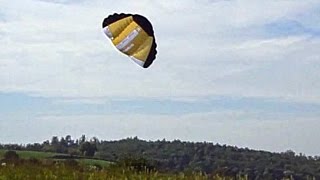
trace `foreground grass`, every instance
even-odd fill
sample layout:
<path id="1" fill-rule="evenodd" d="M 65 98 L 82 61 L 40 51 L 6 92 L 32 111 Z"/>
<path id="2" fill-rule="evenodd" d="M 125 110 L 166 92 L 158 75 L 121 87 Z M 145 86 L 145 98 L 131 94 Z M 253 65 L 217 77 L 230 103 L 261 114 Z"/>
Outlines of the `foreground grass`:
<path id="1" fill-rule="evenodd" d="M 5 150 L 0 150 L 0 180 L 75 180 L 96 180 L 115 179 L 113 180 L 130 179 L 151 179 L 196 179 L 200 180 L 204 179 L 208 179 L 208 176 L 203 174 L 195 173 L 187 175 L 182 173 L 178 174 L 161 173 L 154 171 L 150 171 L 146 170 L 138 171 L 128 167 L 117 166 L 107 161 L 95 159 L 55 159 L 56 156 L 61 154 L 45 152 L 23 151 L 15 151 L 19 156 L 18 160 L 6 162 L 4 159 Z"/>
<path id="2" fill-rule="evenodd" d="M 153 170 L 149 170 L 145 168 L 139 168 L 137 169 L 133 166 L 125 166 L 120 163 L 111 163 L 107 161 L 96 159 L 87 159 L 80 157 L 77 159 L 70 159 L 70 156 L 62 154 L 43 152 L 25 151 L 14 151 L 19 155 L 19 159 L 4 159 L 5 150 L 0 150 L 0 180 L 103 180 L 107 179 L 116 180 L 132 180 L 130 179 L 145 180 L 159 179 L 166 180 L 178 180 L 182 179 L 199 180 L 211 179 L 218 180 L 230 180 L 234 179 L 245 180 L 248 178 L 241 176 L 237 176 L 237 178 L 225 177 L 217 175 L 209 175 L 198 173 L 180 173 L 176 174 L 170 173 L 163 173 Z"/>
<path id="3" fill-rule="evenodd" d="M 59 163 L 55 162 L 50 164 L 46 164 L 45 162 L 33 162 L 25 161 L 20 163 L 12 164 L 8 164 L 5 166 L 0 166 L 0 180 L 58 180 L 71 180 L 75 179 L 86 180 L 99 180 L 112 179 L 116 180 L 127 179 L 151 179 L 191 179 L 195 179 L 200 180 L 209 179 L 209 177 L 205 175 L 199 174 L 194 173 L 189 175 L 182 174 L 167 174 L 149 171 L 144 171 L 140 172 L 127 168 L 112 166 L 105 168 L 101 169 L 97 169 L 91 166 L 75 165 L 68 165 L 68 163 Z M 217 175 L 215 179 L 220 179 Z"/>

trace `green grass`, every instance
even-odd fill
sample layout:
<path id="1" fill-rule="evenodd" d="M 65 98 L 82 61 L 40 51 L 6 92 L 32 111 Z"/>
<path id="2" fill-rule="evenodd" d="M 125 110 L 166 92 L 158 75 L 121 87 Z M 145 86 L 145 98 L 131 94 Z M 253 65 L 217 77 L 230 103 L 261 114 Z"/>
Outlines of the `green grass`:
<path id="1" fill-rule="evenodd" d="M 63 161 L 66 159 L 57 159 L 53 158 L 54 156 L 59 155 L 64 155 L 66 154 L 53 153 L 49 152 L 45 152 L 27 151 L 15 151 L 19 156 L 22 159 L 36 159 L 40 160 L 45 159 L 51 159 L 57 161 Z M 88 159 L 82 158 L 84 159 L 75 159 L 76 161 L 85 166 L 90 166 L 97 165 L 103 167 L 105 167 L 113 163 L 104 160 L 94 159 Z M 0 150 L 0 160 L 3 159 L 4 155 L 7 150 Z"/>
<path id="2" fill-rule="evenodd" d="M 13 165 L 9 164 L 5 166 L 0 166 L 0 180 L 41 180 L 45 179 L 50 180 L 70 180 L 77 179 L 96 180 L 115 179 L 113 180 L 131 179 L 135 180 L 142 179 L 142 180 L 146 179 L 150 180 L 155 179 L 171 180 L 188 179 L 196 179 L 201 180 L 208 179 L 208 176 L 200 174 L 196 174 L 186 175 L 181 173 L 179 174 L 168 174 L 156 172 L 139 172 L 131 170 L 127 168 L 115 167 L 104 168 L 100 170 L 93 169 L 82 166 L 69 166 L 65 164 L 61 163 L 57 164 L 43 164 L 40 162 L 38 163 L 25 162 L 19 163 Z"/>
<path id="3" fill-rule="evenodd" d="M 32 158 L 41 159 L 50 158 L 56 155 L 60 155 L 62 154 L 48 152 L 44 152 L 28 151 L 21 151 L 15 150 L 15 151 L 19 156 L 20 158 L 24 159 L 28 159 Z M 0 159 L 2 159 L 4 155 L 7 150 L 0 150 Z"/>
<path id="4" fill-rule="evenodd" d="M 7 150 L 1 150 L 0 148 L 0 159 L 2 159 L 4 154 L 6 151 Z"/>
<path id="5" fill-rule="evenodd" d="M 23 151 L 16 151 L 20 158 L 21 159 L 10 163 L 10 162 L 5 165 L 0 165 L 0 180 L 44 180 L 42 179 L 51 180 L 71 180 L 75 179 L 98 180 L 112 179 L 116 180 L 120 179 L 140 179 L 146 179 L 150 180 L 154 179 L 173 180 L 187 179 L 194 180 L 192 179 L 203 180 L 207 179 L 226 180 L 230 180 L 233 178 L 225 177 L 221 177 L 217 175 L 209 177 L 208 175 L 197 173 L 186 174 L 182 173 L 177 174 L 167 173 L 162 173 L 155 171 L 144 170 L 140 171 L 135 170 L 131 167 L 125 167 L 117 165 L 107 161 L 95 159 L 76 159 L 76 161 L 68 159 L 54 159 L 53 156 L 62 154 L 45 152 Z M 0 159 L 2 159 L 6 151 L 4 150 L 0 150 Z M 31 160 L 32 158 L 38 159 L 37 161 Z M 239 180 L 244 180 L 247 178 L 239 178 Z M 101 168 L 95 168 L 95 166 L 99 166 Z"/>
<path id="6" fill-rule="evenodd" d="M 111 162 L 103 160 L 91 159 L 80 159 L 77 161 L 81 164 L 89 166 L 87 165 L 98 165 L 102 167 L 106 167 L 110 165 L 111 163 Z"/>

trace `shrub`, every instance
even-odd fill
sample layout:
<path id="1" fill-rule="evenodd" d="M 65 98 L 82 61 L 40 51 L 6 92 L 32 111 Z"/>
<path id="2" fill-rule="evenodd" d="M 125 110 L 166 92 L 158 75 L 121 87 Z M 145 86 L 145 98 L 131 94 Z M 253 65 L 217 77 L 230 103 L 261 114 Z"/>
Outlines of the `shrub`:
<path id="1" fill-rule="evenodd" d="M 4 155 L 4 160 L 8 162 L 15 162 L 19 161 L 20 157 L 19 159 L 19 155 L 14 151 L 11 150 L 7 151 Z"/>

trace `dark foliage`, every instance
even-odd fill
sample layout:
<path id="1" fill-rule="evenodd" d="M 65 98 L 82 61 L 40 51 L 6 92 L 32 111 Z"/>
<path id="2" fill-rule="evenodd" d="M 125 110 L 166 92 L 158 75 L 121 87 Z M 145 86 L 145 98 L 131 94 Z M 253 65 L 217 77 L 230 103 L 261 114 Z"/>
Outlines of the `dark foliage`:
<path id="1" fill-rule="evenodd" d="M 115 165 L 117 166 L 129 168 L 129 169 L 134 170 L 138 172 L 146 172 L 154 171 L 155 169 L 155 167 L 153 163 L 144 158 L 140 157 L 122 157 Z"/>
<path id="2" fill-rule="evenodd" d="M 19 155 L 14 151 L 11 150 L 7 151 L 4 155 L 4 161 L 9 162 L 18 162 L 20 160 Z"/>

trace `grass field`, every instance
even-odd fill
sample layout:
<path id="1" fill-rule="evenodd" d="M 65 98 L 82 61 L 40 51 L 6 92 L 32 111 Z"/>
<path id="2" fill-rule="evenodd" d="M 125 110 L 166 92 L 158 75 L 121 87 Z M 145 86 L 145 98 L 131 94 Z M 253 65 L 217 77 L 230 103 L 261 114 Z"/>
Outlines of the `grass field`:
<path id="1" fill-rule="evenodd" d="M 147 170 L 146 169 L 138 171 L 129 167 L 123 167 L 115 165 L 107 161 L 92 159 L 54 159 L 55 156 L 60 154 L 43 152 L 23 151 L 16 151 L 20 158 L 20 159 L 13 161 L 8 161 L 6 164 L 0 163 L 0 180 L 44 180 L 42 179 L 51 180 L 71 180 L 75 179 L 92 180 L 98 180 L 113 179 L 115 180 L 128 179 L 196 179 L 200 180 L 209 178 L 205 175 L 199 174 L 192 174 L 186 175 L 182 173 L 178 174 L 159 173 L 159 172 Z M 0 160 L 3 158 L 6 151 L 0 149 Z"/>
<path id="2" fill-rule="evenodd" d="M 45 152 L 28 151 L 15 151 L 19 156 L 20 158 L 25 159 L 35 158 L 38 159 L 50 158 L 56 155 L 61 155 L 57 153 Z M 7 151 L 5 150 L 0 150 L 0 159 L 2 159 L 4 154 Z"/>
<path id="3" fill-rule="evenodd" d="M 24 151 L 16 151 L 20 158 L 20 159 L 13 161 L 8 161 L 6 164 L 0 163 L 0 180 L 72 180 L 77 179 L 82 180 L 103 180 L 107 179 L 116 180 L 133 180 L 137 179 L 142 180 L 146 179 L 150 180 L 154 179 L 171 180 L 189 179 L 192 180 L 212 179 L 221 180 L 231 180 L 231 178 L 217 176 L 210 177 L 207 175 L 199 173 L 184 174 L 184 173 L 175 174 L 167 173 L 162 173 L 145 169 L 139 171 L 130 167 L 125 167 L 116 165 L 107 161 L 94 159 L 53 159 L 57 155 L 65 155 L 62 154 L 42 152 Z M 0 149 L 0 160 L 2 160 L 6 151 Z"/>
<path id="4" fill-rule="evenodd" d="M 78 162 L 79 160 L 80 164 L 87 165 L 98 165 L 102 167 L 105 167 L 111 164 L 109 163 L 111 162 L 103 160 L 91 159 L 79 159 Z"/>
<path id="5" fill-rule="evenodd" d="M 88 168 L 68 166 L 63 164 L 44 165 L 40 164 L 21 164 L 17 165 L 8 165 L 4 167 L 0 167 L 0 180 L 58 180 L 75 180 L 79 179 L 88 180 L 104 180 L 108 179 L 119 180 L 132 180 L 137 179 L 142 180 L 146 179 L 150 180 L 155 179 L 172 180 L 177 179 L 177 180 L 181 179 L 200 180 L 208 179 L 208 176 L 199 174 L 193 174 L 189 175 L 181 174 L 167 174 L 155 172 L 137 172 L 129 169 L 121 168 L 108 168 L 100 170 L 96 170 Z M 222 178 L 214 178 L 217 179 L 224 179 Z"/>
<path id="6" fill-rule="evenodd" d="M 58 161 L 64 161 L 64 159 L 54 159 L 55 156 L 60 155 L 67 155 L 65 154 L 53 153 L 49 152 L 45 152 L 27 151 L 15 151 L 19 156 L 22 159 L 36 159 L 40 160 L 45 159 L 50 159 Z M 85 165 L 98 165 L 102 167 L 108 166 L 111 162 L 103 160 L 95 159 L 90 159 L 82 158 L 80 159 L 76 159 L 80 164 Z M 6 150 L 0 150 L 0 160 L 3 159 L 4 153 L 5 155 Z"/>

